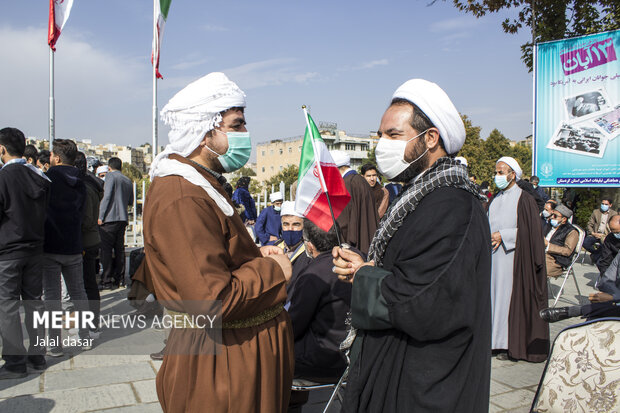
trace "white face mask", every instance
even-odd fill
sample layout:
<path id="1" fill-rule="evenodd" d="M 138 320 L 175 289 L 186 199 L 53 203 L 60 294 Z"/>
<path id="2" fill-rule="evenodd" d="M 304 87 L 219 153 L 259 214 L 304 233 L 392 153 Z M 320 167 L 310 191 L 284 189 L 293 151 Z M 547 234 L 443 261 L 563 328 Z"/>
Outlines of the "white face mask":
<path id="1" fill-rule="evenodd" d="M 389 179 L 392 179 L 397 176 L 411 165 L 423 157 L 428 151 L 428 147 L 422 155 L 410 162 L 406 162 L 404 159 L 406 146 L 411 141 L 425 134 L 428 130 L 428 129 L 423 132 L 408 140 L 409 141 L 386 139 L 388 138 L 380 138 L 375 150 L 375 154 L 378 168 L 381 173 Z"/>

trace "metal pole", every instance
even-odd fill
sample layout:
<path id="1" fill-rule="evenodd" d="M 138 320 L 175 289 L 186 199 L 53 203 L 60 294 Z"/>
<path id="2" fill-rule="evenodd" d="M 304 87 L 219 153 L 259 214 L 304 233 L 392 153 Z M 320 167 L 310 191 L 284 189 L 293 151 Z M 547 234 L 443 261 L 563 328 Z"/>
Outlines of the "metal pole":
<path id="1" fill-rule="evenodd" d="M 53 141 L 55 138 L 55 113 L 54 90 L 54 52 L 50 46 L 49 51 L 49 126 L 49 132 L 48 136 L 49 140 L 49 150 L 52 151 Z"/>
<path id="2" fill-rule="evenodd" d="M 133 182 L 133 221 L 132 226 L 133 240 L 133 244 L 137 246 L 137 236 L 136 232 L 137 218 L 137 186 L 136 182 Z"/>
<path id="3" fill-rule="evenodd" d="M 153 122 L 152 129 L 152 161 L 153 161 L 158 151 L 158 138 L 157 97 L 157 62 L 155 54 L 154 56 L 156 42 L 158 41 L 157 34 L 157 24 L 153 23 L 153 60 L 152 64 L 153 68 L 153 111 L 152 118 Z M 154 22 L 158 21 L 157 20 L 157 11 L 155 8 L 155 4 L 159 2 L 154 2 Z"/>

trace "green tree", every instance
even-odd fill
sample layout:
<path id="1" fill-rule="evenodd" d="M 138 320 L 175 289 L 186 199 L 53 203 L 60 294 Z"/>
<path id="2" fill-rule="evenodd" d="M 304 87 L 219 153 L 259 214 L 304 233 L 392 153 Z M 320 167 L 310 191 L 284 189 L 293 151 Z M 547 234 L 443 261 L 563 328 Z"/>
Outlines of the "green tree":
<path id="1" fill-rule="evenodd" d="M 292 164 L 286 167 L 278 173 L 265 182 L 265 186 L 270 189 L 272 184 L 278 189 L 280 182 L 284 182 L 285 186 L 285 198 L 289 200 L 290 194 L 290 186 L 298 179 L 298 175 L 299 171 L 298 165 Z"/>
<path id="2" fill-rule="evenodd" d="M 493 129 L 490 134 L 487 138 L 484 143 L 485 156 L 495 164 L 496 161 L 503 156 L 511 156 L 512 152 L 512 149 L 510 145 L 510 141 L 500 132 L 496 129 Z"/>
<path id="3" fill-rule="evenodd" d="M 494 173 L 493 168 L 493 162 L 487 156 L 485 150 L 485 142 L 481 139 L 480 134 L 481 128 L 473 125 L 470 119 L 465 115 L 461 115 L 465 126 L 466 134 L 466 138 L 463 146 L 457 155 L 467 158 L 468 165 L 468 170 L 470 174 L 475 176 L 478 183 L 485 181 L 491 182 Z"/>
<path id="4" fill-rule="evenodd" d="M 138 183 L 142 181 L 143 175 L 142 173 L 136 166 L 129 163 L 123 163 L 122 166 L 122 173 L 133 181 Z"/>
<path id="5" fill-rule="evenodd" d="M 453 0 L 453 4 L 460 10 L 470 13 L 479 18 L 490 13 L 497 13 L 504 10 L 513 9 L 518 11 L 517 17 L 513 19 L 506 18 L 502 24 L 503 32 L 513 34 L 518 33 L 521 29 L 528 28 L 533 33 L 532 40 L 537 43 L 616 29 L 620 28 L 620 2 L 616 0 Z M 522 60 L 531 72 L 532 71 L 533 59 L 532 60 L 533 42 L 529 41 L 521 46 Z"/>

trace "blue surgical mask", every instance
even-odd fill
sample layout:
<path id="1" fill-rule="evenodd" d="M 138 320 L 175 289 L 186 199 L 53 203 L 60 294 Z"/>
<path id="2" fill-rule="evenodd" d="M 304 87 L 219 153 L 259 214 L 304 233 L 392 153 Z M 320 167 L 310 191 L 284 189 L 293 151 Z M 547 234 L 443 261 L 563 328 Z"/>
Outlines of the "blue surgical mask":
<path id="1" fill-rule="evenodd" d="M 602 212 L 607 212 L 609 209 L 609 205 L 605 204 L 601 204 L 600 208 Z"/>
<path id="2" fill-rule="evenodd" d="M 615 238 L 620 239 L 620 232 L 616 233 L 613 233 L 614 237 L 617 237 Z"/>
<path id="3" fill-rule="evenodd" d="M 496 186 L 501 190 L 505 189 L 508 186 L 509 182 L 507 179 L 508 178 L 504 175 L 496 175 L 494 179 Z"/>
<path id="4" fill-rule="evenodd" d="M 282 237 L 287 246 L 292 246 L 297 245 L 302 239 L 303 233 L 302 229 L 297 231 L 282 231 Z"/>
<path id="5" fill-rule="evenodd" d="M 551 219 L 550 222 L 551 226 L 555 228 L 556 227 L 559 225 L 559 221 L 556 219 Z"/>
<path id="6" fill-rule="evenodd" d="M 228 149 L 225 154 L 222 155 L 217 153 L 207 146 L 209 150 L 218 156 L 218 160 L 226 172 L 236 171 L 245 165 L 249 159 L 252 147 L 249 132 L 226 132 L 228 140 Z"/>
<path id="7" fill-rule="evenodd" d="M 544 218 L 548 218 L 551 214 L 549 211 L 545 210 L 544 211 L 543 209 L 542 214 Z"/>

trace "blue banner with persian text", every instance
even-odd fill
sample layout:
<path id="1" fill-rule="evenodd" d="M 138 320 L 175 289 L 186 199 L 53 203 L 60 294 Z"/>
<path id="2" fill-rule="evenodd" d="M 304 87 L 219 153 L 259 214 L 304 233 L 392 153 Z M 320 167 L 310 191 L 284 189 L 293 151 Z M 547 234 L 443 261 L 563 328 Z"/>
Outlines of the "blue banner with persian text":
<path id="1" fill-rule="evenodd" d="M 540 177 L 540 186 L 557 187 L 620 187 L 620 30 L 609 32 L 538 44 L 535 49 L 534 80 L 534 119 L 533 158 L 534 174 Z"/>

